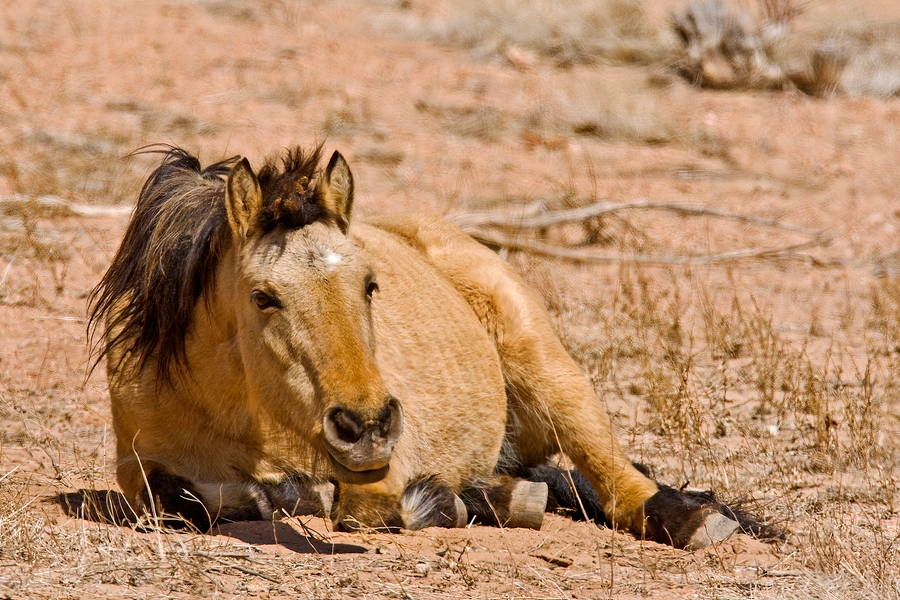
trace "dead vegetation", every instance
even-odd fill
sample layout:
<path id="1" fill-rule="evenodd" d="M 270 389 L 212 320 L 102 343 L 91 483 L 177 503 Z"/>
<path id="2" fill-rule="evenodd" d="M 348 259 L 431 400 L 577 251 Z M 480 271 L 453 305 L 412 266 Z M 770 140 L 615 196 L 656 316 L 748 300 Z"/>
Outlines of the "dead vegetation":
<path id="1" fill-rule="evenodd" d="M 819 19 L 813 3 L 802 0 L 756 0 L 752 2 L 717 0 L 693 0 L 671 13 L 669 25 L 652 21 L 637 0 L 606 0 L 600 3 L 577 0 L 545 4 L 512 0 L 494 0 L 490 2 L 454 3 L 448 14 L 432 18 L 424 28 L 442 42 L 469 48 L 479 59 L 501 59 L 521 69 L 535 68 L 540 61 L 565 68 L 580 64 L 611 63 L 635 63 L 665 68 L 671 67 L 693 85 L 717 89 L 797 89 L 817 97 L 837 93 L 855 96 L 891 97 L 900 94 L 900 48 L 897 43 L 899 22 L 862 22 L 857 18 L 847 23 Z"/>
<path id="2" fill-rule="evenodd" d="M 841 93 L 856 96 L 892 97 L 900 93 L 900 53 L 896 42 L 898 22 L 809 26 L 803 23 L 803 16 L 810 3 L 793 0 L 767 0 L 759 2 L 757 15 L 721 0 L 695 0 L 672 15 L 673 27 L 681 42 L 683 53 L 675 65 L 680 74 L 695 85 L 717 89 L 784 89 L 794 87 L 808 94 L 819 96 Z"/>

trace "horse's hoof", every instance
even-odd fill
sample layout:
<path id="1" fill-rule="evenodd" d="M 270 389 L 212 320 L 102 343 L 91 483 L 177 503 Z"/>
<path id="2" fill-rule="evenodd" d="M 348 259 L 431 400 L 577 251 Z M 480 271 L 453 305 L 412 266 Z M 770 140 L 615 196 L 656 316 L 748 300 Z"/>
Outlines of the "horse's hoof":
<path id="1" fill-rule="evenodd" d="M 320 508 L 316 515 L 317 516 L 328 518 L 331 514 L 333 506 L 335 491 L 335 486 L 330 481 L 312 486 L 313 493 L 318 496 L 320 504 Z"/>
<path id="2" fill-rule="evenodd" d="M 456 513 L 456 520 L 453 527 L 458 528 L 466 527 L 468 523 L 468 513 L 465 505 L 462 499 L 458 495 L 454 494 L 454 501 Z"/>
<path id="3" fill-rule="evenodd" d="M 660 486 L 658 492 L 644 503 L 644 538 L 687 550 L 696 550 L 724 540 L 740 527 L 740 522 L 724 514 L 727 508 L 704 495 L 687 494 L 667 486 Z"/>
<path id="4" fill-rule="evenodd" d="M 701 549 L 708 546 L 722 542 L 734 533 L 739 527 L 739 522 L 728 517 L 718 512 L 713 512 L 706 517 L 704 521 L 696 531 L 685 546 L 684 549 L 690 551 Z"/>
<path id="5" fill-rule="evenodd" d="M 540 530 L 548 499 L 548 485 L 544 482 L 535 482 L 522 480 L 517 482 L 512 491 L 509 506 L 509 518 L 505 525 L 506 527 L 527 528 Z"/>

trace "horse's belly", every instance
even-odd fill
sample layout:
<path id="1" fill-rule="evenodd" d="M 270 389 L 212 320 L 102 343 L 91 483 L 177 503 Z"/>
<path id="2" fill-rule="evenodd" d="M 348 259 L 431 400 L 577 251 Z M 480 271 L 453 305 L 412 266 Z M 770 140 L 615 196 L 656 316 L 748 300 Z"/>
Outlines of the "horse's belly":
<path id="1" fill-rule="evenodd" d="M 375 270 L 380 289 L 373 304 L 377 358 L 389 391 L 401 402 L 404 412 L 404 430 L 392 460 L 392 471 L 399 470 L 409 476 L 437 474 L 450 485 L 458 486 L 473 478 L 490 474 L 496 465 L 504 435 L 506 419 L 506 395 L 498 356 L 495 347 L 470 306 L 451 284 L 415 251 L 392 236 L 370 227 L 363 226 L 355 232 Z"/>

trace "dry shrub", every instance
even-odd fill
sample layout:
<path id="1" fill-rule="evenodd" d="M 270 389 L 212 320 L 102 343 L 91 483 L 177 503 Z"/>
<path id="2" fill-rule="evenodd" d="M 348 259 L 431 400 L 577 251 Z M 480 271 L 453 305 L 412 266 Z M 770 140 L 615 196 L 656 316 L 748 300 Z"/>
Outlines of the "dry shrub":
<path id="1" fill-rule="evenodd" d="M 472 49 L 481 57 L 504 56 L 511 47 L 520 47 L 565 65 L 605 60 L 648 63 L 658 61 L 665 53 L 669 43 L 664 32 L 651 23 L 638 0 L 564 0 L 556 2 L 534 2 L 526 0 L 499 0 L 477 1 L 454 2 L 447 21 L 432 23 L 431 30 L 442 41 Z"/>
<path id="2" fill-rule="evenodd" d="M 682 12 L 675 12 L 672 17 L 673 27 L 682 43 L 684 54 L 677 63 L 678 71 L 687 79 L 696 85 L 718 89 L 761 88 L 780 88 L 787 80 L 781 68 L 770 60 L 765 44 L 750 15 L 743 11 L 729 8 L 723 0 L 698 0 L 690 3 Z"/>
<path id="3" fill-rule="evenodd" d="M 721 89 L 761 89 L 793 86 L 812 95 L 843 94 L 888 97 L 900 94 L 900 46 L 897 42 L 900 22 L 874 23 L 855 16 L 849 23 L 833 24 L 808 23 L 803 19 L 810 3 L 793 0 L 758 0 L 757 19 L 750 12 L 730 6 L 723 0 L 696 0 L 673 14 L 672 25 L 682 44 L 682 54 L 677 63 L 678 70 L 686 79 L 700 86 Z"/>

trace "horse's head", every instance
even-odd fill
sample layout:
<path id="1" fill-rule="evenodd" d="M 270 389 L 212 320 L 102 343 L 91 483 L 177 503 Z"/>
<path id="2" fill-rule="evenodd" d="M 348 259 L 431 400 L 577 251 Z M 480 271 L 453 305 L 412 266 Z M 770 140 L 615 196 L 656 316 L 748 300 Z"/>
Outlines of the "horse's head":
<path id="1" fill-rule="evenodd" d="M 227 179 L 226 205 L 237 261 L 233 288 L 240 349 L 249 387 L 249 400 L 286 426 L 307 438 L 311 445 L 328 456 L 339 481 L 358 483 L 377 481 L 386 475 L 394 446 L 404 428 L 400 403 L 388 393 L 377 366 L 370 302 L 378 289 L 373 271 L 360 250 L 347 237 L 353 194 L 353 179 L 346 161 L 336 151 L 316 185 L 310 185 L 310 177 L 291 169 L 302 157 L 287 157 L 283 174 L 267 166 L 256 177 L 245 158 L 234 165 Z"/>

